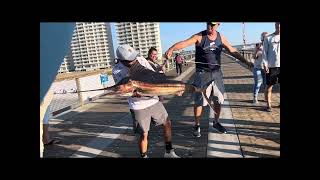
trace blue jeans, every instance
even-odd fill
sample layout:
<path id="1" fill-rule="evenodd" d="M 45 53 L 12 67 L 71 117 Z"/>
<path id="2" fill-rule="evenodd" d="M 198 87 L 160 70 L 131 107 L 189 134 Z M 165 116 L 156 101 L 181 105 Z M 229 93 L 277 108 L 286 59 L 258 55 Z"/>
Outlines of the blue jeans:
<path id="1" fill-rule="evenodd" d="M 266 78 L 265 73 L 263 69 L 254 68 L 253 72 L 254 78 L 254 82 L 253 93 L 254 97 L 257 97 L 260 89 L 261 84 L 263 83 L 263 87 L 266 88 Z"/>

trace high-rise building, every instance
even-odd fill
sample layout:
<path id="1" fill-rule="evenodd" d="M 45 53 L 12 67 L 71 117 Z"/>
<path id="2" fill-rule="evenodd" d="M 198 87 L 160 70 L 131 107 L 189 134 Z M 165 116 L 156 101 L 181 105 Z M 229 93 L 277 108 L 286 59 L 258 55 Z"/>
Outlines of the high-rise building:
<path id="1" fill-rule="evenodd" d="M 162 52 L 160 36 L 160 23 L 148 22 L 117 22 L 119 23 L 115 23 L 118 43 L 119 45 L 128 44 L 138 51 L 139 52 L 141 56 L 146 57 L 148 52 L 149 48 L 154 47 L 157 49 L 158 53 L 158 57 L 160 60 L 162 56 Z"/>
<path id="2" fill-rule="evenodd" d="M 72 56 L 71 49 L 66 56 L 65 56 L 63 61 L 58 72 L 60 73 L 71 72 L 75 70 L 74 63 L 72 59 Z"/>
<path id="3" fill-rule="evenodd" d="M 114 53 L 112 39 L 111 28 L 110 23 L 98 22 L 77 22 L 74 31 L 71 44 L 71 57 L 65 57 L 64 62 L 60 68 L 59 72 L 63 72 L 65 68 L 68 72 L 71 71 L 88 71 L 98 69 L 111 68 L 114 62 Z"/>

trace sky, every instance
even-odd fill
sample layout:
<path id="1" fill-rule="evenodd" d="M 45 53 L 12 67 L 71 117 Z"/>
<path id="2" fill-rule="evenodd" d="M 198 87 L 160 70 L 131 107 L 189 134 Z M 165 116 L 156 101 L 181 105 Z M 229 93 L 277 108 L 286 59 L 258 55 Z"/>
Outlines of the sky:
<path id="1" fill-rule="evenodd" d="M 174 23 L 175 22 L 169 23 L 164 23 L 160 22 L 160 36 L 162 49 L 163 53 L 174 44 L 179 41 L 184 40 L 201 31 L 206 29 L 206 23 L 198 23 L 200 22 L 194 23 L 178 23 L 180 22 Z M 275 31 L 274 22 L 266 23 L 268 22 L 259 23 L 255 23 L 251 22 L 249 23 L 245 23 L 245 28 L 246 40 L 247 44 L 259 42 L 261 33 L 265 31 L 269 33 L 273 33 Z M 223 21 L 217 31 L 224 35 L 231 45 L 239 45 L 243 44 L 243 39 L 242 30 L 243 24 L 238 22 L 236 23 L 223 23 Z M 117 40 L 114 23 L 111 23 L 112 36 L 113 40 L 114 52 L 118 46 Z M 194 49 L 194 46 L 189 47 L 184 49 L 189 50 Z"/>

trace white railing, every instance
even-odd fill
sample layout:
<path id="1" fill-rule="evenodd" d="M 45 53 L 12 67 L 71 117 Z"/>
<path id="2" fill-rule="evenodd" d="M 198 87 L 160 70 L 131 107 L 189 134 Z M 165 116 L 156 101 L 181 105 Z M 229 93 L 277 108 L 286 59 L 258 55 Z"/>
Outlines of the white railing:
<path id="1" fill-rule="evenodd" d="M 92 75 L 75 79 L 62 81 L 53 83 L 50 90 L 54 92 L 54 96 L 51 102 L 50 107 L 50 112 L 52 115 L 56 115 L 67 110 L 77 107 L 89 102 L 93 99 L 105 93 L 105 91 L 97 91 L 78 93 L 68 93 L 71 92 L 80 91 L 94 89 L 99 89 L 105 87 L 101 83 L 100 78 L 100 74 Z M 112 76 L 108 74 L 108 80 L 105 86 L 106 88 L 115 84 Z"/>

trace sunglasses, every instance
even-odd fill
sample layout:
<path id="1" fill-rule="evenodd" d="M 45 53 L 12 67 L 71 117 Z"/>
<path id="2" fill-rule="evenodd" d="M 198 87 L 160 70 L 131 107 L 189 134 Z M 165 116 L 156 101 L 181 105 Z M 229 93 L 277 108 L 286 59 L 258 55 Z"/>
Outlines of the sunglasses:
<path id="1" fill-rule="evenodd" d="M 207 23 L 207 25 L 213 26 L 221 24 L 219 23 Z"/>

